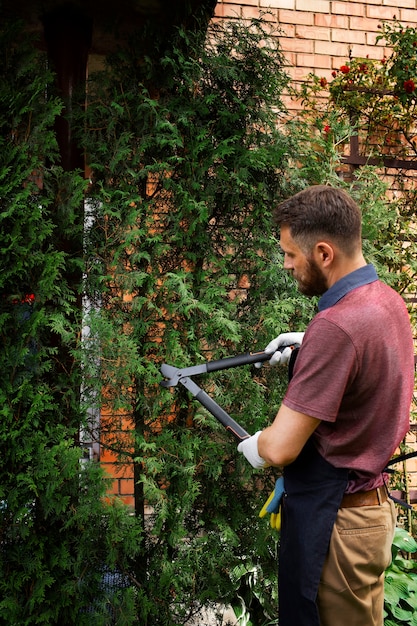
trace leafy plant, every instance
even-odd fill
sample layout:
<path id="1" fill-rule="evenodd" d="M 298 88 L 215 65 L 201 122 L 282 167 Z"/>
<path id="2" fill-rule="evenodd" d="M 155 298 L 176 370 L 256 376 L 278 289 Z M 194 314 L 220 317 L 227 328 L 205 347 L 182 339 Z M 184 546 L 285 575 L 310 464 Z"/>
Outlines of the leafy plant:
<path id="1" fill-rule="evenodd" d="M 256 512 L 274 478 L 267 473 L 262 482 L 236 454 L 236 443 L 184 389 L 166 391 L 158 387 L 160 363 L 168 362 L 181 367 L 263 347 L 281 329 L 301 325 L 312 304 L 290 305 L 283 294 L 295 297 L 295 288 L 272 260 L 276 255 L 277 243 L 271 236 L 271 207 L 300 186 L 291 182 L 289 158 L 297 146 L 276 124 L 285 111 L 280 95 L 289 81 L 278 41 L 269 21 L 255 20 L 249 24 L 237 19 L 226 25 L 212 23 L 207 36 L 180 30 L 165 45 L 144 31 L 133 37 L 124 49 L 109 57 L 104 71 L 90 78 L 89 99 L 81 137 L 92 169 L 92 184 L 90 188 L 91 226 L 86 237 L 86 252 L 90 261 L 85 285 L 92 304 L 88 323 L 93 341 L 83 346 L 86 377 L 85 400 L 105 406 L 111 418 L 102 422 L 101 444 L 120 451 L 121 459 L 133 462 L 137 487 L 136 516 L 144 519 L 145 503 L 151 510 L 134 575 L 148 601 L 138 604 L 140 624 L 185 624 L 202 605 L 216 601 L 228 602 L 235 594 L 235 583 L 230 574 L 242 557 L 268 560 L 268 568 L 277 567 L 269 552 L 270 539 L 254 538 L 259 525 Z M 224 371 L 199 383 L 250 431 L 254 431 L 271 419 L 287 382 L 283 373 L 245 368 Z M 131 422 L 132 437 L 121 438 L 115 415 L 122 415 Z"/>
<path id="2" fill-rule="evenodd" d="M 59 241 L 64 232 L 82 232 L 82 214 L 80 208 L 86 183 L 78 173 L 65 174 L 58 164 L 58 151 L 53 125 L 62 108 L 62 102 L 53 96 L 53 78 L 44 58 L 18 23 L 2 18 L 0 30 L 0 239 L 1 261 L 0 284 L 0 329 L 2 348 L 0 355 L 0 456 L 0 621 L 4 624 L 103 624 L 119 614 L 132 615 L 131 589 L 104 589 L 103 582 L 104 570 L 127 571 L 130 556 L 135 554 L 139 537 L 138 526 L 119 502 L 105 502 L 106 486 L 102 470 L 94 464 L 81 465 L 83 451 L 76 442 L 83 419 L 79 403 L 80 369 L 73 358 L 82 322 L 76 304 L 77 293 L 67 277 L 75 266 L 81 267 L 82 259 L 75 254 L 71 257 L 60 248 Z M 72 358 L 63 360 L 63 353 Z"/>
<path id="3" fill-rule="evenodd" d="M 332 72 L 332 79 L 329 83 L 324 77 L 310 75 L 309 80 L 301 89 L 301 96 L 319 103 L 321 98 L 328 93 L 328 110 L 337 111 L 349 123 L 358 139 L 358 147 L 360 154 L 368 159 L 374 158 L 382 163 L 383 158 L 393 157 L 408 160 L 415 158 L 416 148 L 414 139 L 416 127 L 417 66 L 416 61 L 417 32 L 415 28 L 402 26 L 398 21 L 381 23 L 381 34 L 377 37 L 377 41 L 383 41 L 390 51 L 389 55 L 381 60 L 357 57 L 351 57 L 338 69 Z"/>
<path id="4" fill-rule="evenodd" d="M 413 537 L 403 529 L 396 527 L 392 550 L 392 562 L 385 574 L 385 597 L 384 626 L 398 626 L 399 624 L 416 625 L 417 595 L 417 564 L 415 560 L 409 557 L 417 551 L 417 543 Z"/>
<path id="5" fill-rule="evenodd" d="M 269 571 L 263 567 L 262 563 L 254 563 L 249 561 L 238 565 L 231 571 L 231 579 L 236 583 L 236 596 L 233 602 L 233 607 L 239 626 L 253 626 L 259 624 L 266 626 L 272 626 L 278 624 L 278 613 L 277 580 L 276 571 Z M 275 544 L 275 549 L 277 549 L 278 540 Z M 276 552 L 273 556 L 276 558 Z"/>

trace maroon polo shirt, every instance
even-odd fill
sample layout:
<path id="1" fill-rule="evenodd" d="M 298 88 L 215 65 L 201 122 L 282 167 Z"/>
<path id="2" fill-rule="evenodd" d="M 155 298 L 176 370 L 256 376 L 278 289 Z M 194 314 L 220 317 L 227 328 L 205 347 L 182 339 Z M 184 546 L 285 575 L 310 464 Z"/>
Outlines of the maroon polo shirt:
<path id="1" fill-rule="evenodd" d="M 383 484 L 382 471 L 409 429 L 409 414 L 414 385 L 414 348 L 409 316 L 402 298 L 392 289 L 378 280 L 372 266 L 366 266 L 339 281 L 322 297 L 320 310 L 308 327 L 294 367 L 294 373 L 283 402 L 289 408 L 322 420 L 313 437 L 317 448 L 321 455 L 335 467 L 344 467 L 351 470 L 347 492 L 369 490 Z"/>

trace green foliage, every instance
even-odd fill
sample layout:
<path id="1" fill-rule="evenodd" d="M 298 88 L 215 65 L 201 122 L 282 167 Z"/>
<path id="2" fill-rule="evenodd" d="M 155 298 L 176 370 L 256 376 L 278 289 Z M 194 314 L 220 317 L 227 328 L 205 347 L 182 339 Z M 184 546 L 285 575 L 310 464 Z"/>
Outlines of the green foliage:
<path id="1" fill-rule="evenodd" d="M 396 97 L 403 107 L 404 112 L 409 109 L 411 113 L 415 107 L 416 102 L 417 74 L 416 56 L 417 40 L 417 29 L 409 26 L 405 27 L 395 19 L 394 22 L 383 22 L 381 29 L 381 35 L 377 37 L 377 42 L 381 40 L 390 47 L 391 53 L 388 58 L 383 60 L 381 71 L 381 75 L 386 77 L 385 81 L 392 89 Z"/>
<path id="2" fill-rule="evenodd" d="M 118 437 L 113 419 L 101 425 L 104 443 L 120 450 L 124 458 L 134 459 L 143 502 L 137 501 L 139 515 L 145 502 L 152 509 L 138 562 L 136 579 L 141 581 L 138 607 L 140 624 L 184 624 L 202 605 L 218 601 L 228 603 L 237 591 L 231 571 L 242 558 L 267 559 L 266 569 L 276 569 L 275 557 L 256 514 L 275 478 L 267 472 L 262 482 L 236 454 L 236 442 L 184 389 L 164 390 L 160 387 L 159 365 L 164 361 L 182 367 L 262 347 L 281 330 L 293 325 L 304 327 L 307 306 L 290 306 L 281 298 L 295 291 L 277 264 L 271 269 L 271 261 L 276 255 L 277 243 L 272 237 L 270 214 L 275 203 L 299 187 L 291 182 L 288 157 L 296 151 L 292 138 L 277 127 L 277 119 L 286 113 L 279 96 L 288 82 L 276 33 L 270 32 L 268 22 L 254 21 L 249 25 L 238 20 L 226 25 L 213 24 L 204 43 L 200 34 L 178 31 L 161 57 L 149 48 L 142 64 L 136 61 L 143 56 L 143 32 L 133 38 L 123 50 L 107 59 L 107 68 L 89 80 L 89 103 L 81 138 L 93 170 L 93 183 L 90 189 L 91 225 L 85 241 L 89 265 L 86 287 L 93 306 L 88 320 L 92 341 L 84 345 L 84 364 L 88 374 L 85 398 L 106 404 L 114 414 L 123 412 L 131 418 L 135 430 L 134 451 Z M 252 433 L 272 419 L 286 383 L 284 373 L 246 368 L 224 371 L 199 382 Z"/>
<path id="3" fill-rule="evenodd" d="M 417 69 L 416 60 L 417 30 L 412 27 L 404 27 L 398 21 L 383 23 L 377 41 L 383 41 L 390 51 L 389 56 L 379 61 L 367 58 L 349 58 L 339 69 L 332 72 L 333 78 L 329 84 L 325 78 L 311 75 L 309 83 L 303 87 L 302 94 L 310 101 L 313 93 L 318 102 L 328 90 L 330 109 L 338 112 L 353 127 L 359 138 L 359 147 L 361 154 L 367 157 L 375 157 L 381 160 L 383 156 L 410 159 L 414 159 L 416 154 L 415 131 L 415 112 L 417 89 Z"/>
<path id="4" fill-rule="evenodd" d="M 385 587 L 384 626 L 397 626 L 401 624 L 405 624 L 413 626 L 417 623 L 416 619 L 417 601 L 417 562 L 410 557 L 417 551 L 417 543 L 411 535 L 401 528 L 396 528 L 392 549 L 392 563 L 386 571 L 385 578 Z"/>
<path id="5" fill-rule="evenodd" d="M 119 503 L 107 504 L 103 499 L 107 487 L 99 466 L 81 466 L 82 451 L 75 442 L 82 418 L 79 402 L 80 368 L 69 358 L 80 334 L 80 313 L 76 305 L 77 292 L 68 277 L 75 267 L 81 267 L 81 257 L 69 258 L 59 245 L 62 237 L 71 232 L 82 232 L 82 200 L 85 183 L 77 173 L 65 174 L 57 164 L 57 145 L 52 124 L 62 108 L 62 102 L 50 95 L 53 77 L 47 69 L 44 56 L 37 51 L 32 40 L 23 34 L 19 25 L 3 19 L 0 31 L 0 259 L 0 329 L 2 349 L 0 355 L 0 623 L 5 624 L 109 624 L 109 614 L 132 614 L 131 592 L 122 589 L 115 593 L 103 588 L 104 569 L 126 568 L 129 555 L 134 555 L 139 537 L 136 525 Z"/>
<path id="6" fill-rule="evenodd" d="M 237 618 L 239 626 L 253 626 L 256 624 L 261 624 L 265 626 L 272 626 L 278 624 L 278 613 L 277 609 L 278 601 L 278 590 L 276 576 L 276 571 L 270 571 L 260 562 L 252 562 L 248 562 L 238 564 L 231 573 L 231 579 L 235 582 L 236 588 L 236 598 L 233 604 L 234 611 Z M 271 553 L 271 557 L 276 559 L 277 555 Z M 277 548 L 277 541 L 275 548 Z"/>

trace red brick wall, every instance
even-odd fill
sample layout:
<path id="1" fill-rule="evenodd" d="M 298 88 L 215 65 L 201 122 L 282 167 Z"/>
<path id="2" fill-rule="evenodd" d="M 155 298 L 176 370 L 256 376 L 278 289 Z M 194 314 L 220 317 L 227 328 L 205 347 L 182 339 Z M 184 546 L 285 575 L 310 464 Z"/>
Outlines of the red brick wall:
<path id="1" fill-rule="evenodd" d="M 387 53 L 382 42 L 376 44 L 375 40 L 380 31 L 377 26 L 383 21 L 393 21 L 395 18 L 404 25 L 417 26 L 417 0 L 370 0 L 366 1 L 352 0 L 247 0 L 243 3 L 232 0 L 218 0 L 215 14 L 217 18 L 249 17 L 259 17 L 262 11 L 268 11 L 279 26 L 282 32 L 280 43 L 290 65 L 289 72 L 296 81 L 303 81 L 309 73 L 313 72 L 330 80 L 332 71 L 345 63 L 349 56 L 382 59 Z"/>

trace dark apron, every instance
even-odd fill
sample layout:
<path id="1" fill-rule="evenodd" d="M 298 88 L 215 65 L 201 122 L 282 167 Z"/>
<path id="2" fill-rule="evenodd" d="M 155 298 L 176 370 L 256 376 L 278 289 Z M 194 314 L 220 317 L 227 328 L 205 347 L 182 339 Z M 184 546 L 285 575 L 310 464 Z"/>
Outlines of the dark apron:
<path id="1" fill-rule="evenodd" d="M 279 626 L 319 626 L 320 622 L 316 602 L 320 578 L 336 516 L 348 481 L 348 470 L 335 468 L 322 458 L 310 440 L 295 461 L 284 469 L 285 496 L 282 501 L 282 525 L 280 538 L 278 586 L 279 590 Z"/>

